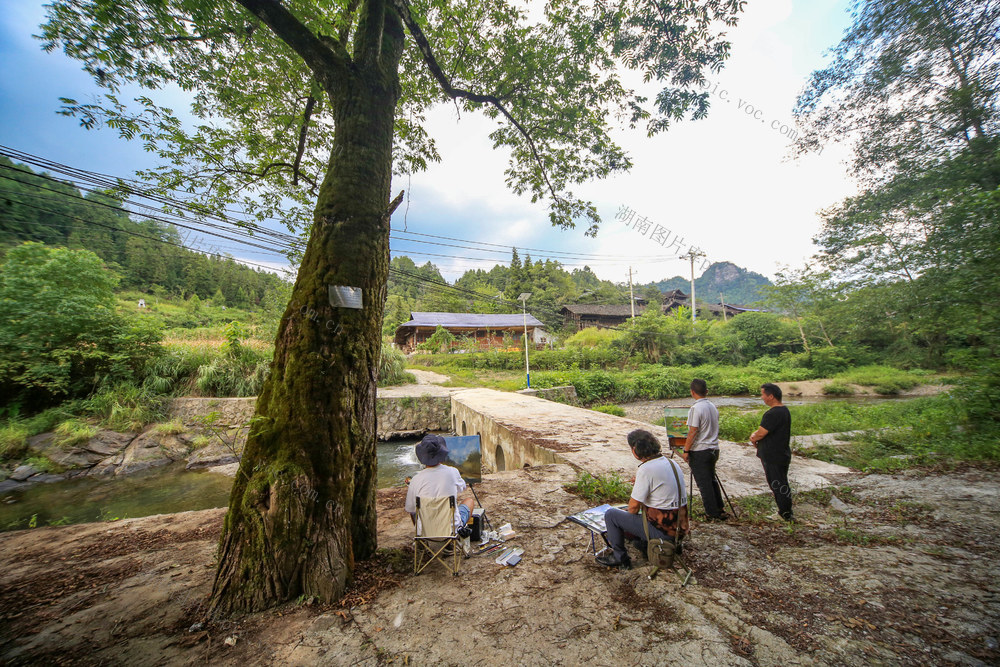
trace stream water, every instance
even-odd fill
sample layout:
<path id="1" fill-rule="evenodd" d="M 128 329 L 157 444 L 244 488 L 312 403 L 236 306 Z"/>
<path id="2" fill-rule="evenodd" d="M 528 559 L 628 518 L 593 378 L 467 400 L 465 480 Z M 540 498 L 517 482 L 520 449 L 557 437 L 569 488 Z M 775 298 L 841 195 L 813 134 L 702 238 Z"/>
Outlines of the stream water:
<path id="1" fill-rule="evenodd" d="M 8 492 L 0 501 L 0 531 L 21 529 L 29 527 L 112 520 L 227 506 L 233 478 L 203 470 L 186 470 L 183 462 L 119 477 L 84 477 L 46 484 L 35 484 L 21 491 Z M 414 449 L 415 439 L 389 442 L 378 442 L 377 447 L 379 489 L 401 484 L 406 476 L 411 476 L 422 467 L 416 459 Z"/>

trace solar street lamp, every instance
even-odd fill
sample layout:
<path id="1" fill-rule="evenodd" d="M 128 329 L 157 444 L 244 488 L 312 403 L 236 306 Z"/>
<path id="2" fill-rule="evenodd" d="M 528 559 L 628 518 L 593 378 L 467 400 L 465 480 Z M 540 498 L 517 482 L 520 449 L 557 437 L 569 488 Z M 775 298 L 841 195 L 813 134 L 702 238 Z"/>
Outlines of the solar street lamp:
<path id="1" fill-rule="evenodd" d="M 526 376 L 527 388 L 530 388 L 530 371 L 529 364 L 528 341 L 528 337 L 526 319 L 526 301 L 532 294 L 528 292 L 524 292 L 519 295 L 518 300 L 522 300 L 523 312 L 524 334 L 525 360 L 526 366 Z"/>

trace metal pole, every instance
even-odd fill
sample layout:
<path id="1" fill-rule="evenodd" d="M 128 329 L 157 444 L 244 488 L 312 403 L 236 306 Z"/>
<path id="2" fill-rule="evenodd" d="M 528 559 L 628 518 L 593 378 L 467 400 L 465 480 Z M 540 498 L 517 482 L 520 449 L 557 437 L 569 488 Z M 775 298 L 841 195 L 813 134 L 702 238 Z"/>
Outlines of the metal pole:
<path id="1" fill-rule="evenodd" d="M 527 388 L 530 388 L 530 370 L 529 363 L 528 340 L 526 321 L 526 301 L 522 301 L 523 309 L 524 333 L 525 356 L 526 368 L 526 380 Z"/>
<path id="2" fill-rule="evenodd" d="M 635 315 L 635 305 L 633 289 L 632 276 L 632 269 L 630 265 L 629 270 L 629 282 L 630 294 L 631 316 L 634 321 Z"/>
<path id="3" fill-rule="evenodd" d="M 531 293 L 522 293 L 518 299 L 522 301 L 523 311 L 524 339 L 525 354 L 526 380 L 527 388 L 530 388 L 530 375 L 529 358 L 528 345 L 529 345 L 526 320 L 526 301 L 531 295 Z"/>

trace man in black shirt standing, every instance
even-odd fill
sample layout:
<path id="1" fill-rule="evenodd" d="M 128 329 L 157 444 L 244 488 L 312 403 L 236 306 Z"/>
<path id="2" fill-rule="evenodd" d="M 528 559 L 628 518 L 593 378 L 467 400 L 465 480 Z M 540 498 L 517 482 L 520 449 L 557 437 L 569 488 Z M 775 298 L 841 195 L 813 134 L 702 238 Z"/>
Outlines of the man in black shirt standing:
<path id="1" fill-rule="evenodd" d="M 761 386 L 761 398 L 770 409 L 763 415 L 760 426 L 748 439 L 757 447 L 757 455 L 761 460 L 767 482 L 774 495 L 780 516 L 787 521 L 793 521 L 791 491 L 788 481 L 788 470 L 791 459 L 790 440 L 791 417 L 788 408 L 782 404 L 782 390 L 774 383 L 767 383 Z"/>

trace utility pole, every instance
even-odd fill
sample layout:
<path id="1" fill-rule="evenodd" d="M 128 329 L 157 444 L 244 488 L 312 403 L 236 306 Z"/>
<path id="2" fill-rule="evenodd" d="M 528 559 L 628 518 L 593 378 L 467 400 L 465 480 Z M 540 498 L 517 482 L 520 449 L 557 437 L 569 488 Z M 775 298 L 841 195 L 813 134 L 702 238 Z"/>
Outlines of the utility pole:
<path id="1" fill-rule="evenodd" d="M 635 317 L 635 303 L 633 290 L 632 273 L 632 268 L 633 267 L 629 266 L 629 287 L 630 293 L 631 315 L 633 321 Z"/>
<path id="2" fill-rule="evenodd" d="M 705 257 L 705 253 L 700 251 L 696 252 L 694 248 L 691 248 L 688 252 L 680 256 L 681 259 L 687 259 L 690 261 L 691 271 L 691 296 L 692 318 L 692 323 L 696 323 L 696 305 L 694 267 L 695 259 L 699 257 Z"/>
<path id="3" fill-rule="evenodd" d="M 720 305 L 721 305 L 724 318 L 724 322 L 728 321 L 723 294 L 720 291 Z"/>

